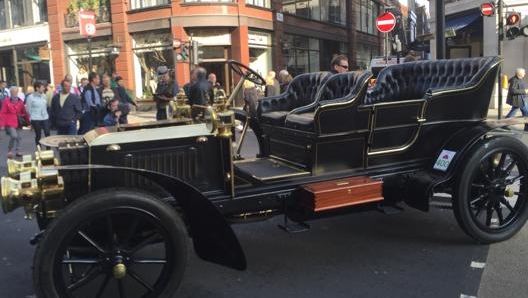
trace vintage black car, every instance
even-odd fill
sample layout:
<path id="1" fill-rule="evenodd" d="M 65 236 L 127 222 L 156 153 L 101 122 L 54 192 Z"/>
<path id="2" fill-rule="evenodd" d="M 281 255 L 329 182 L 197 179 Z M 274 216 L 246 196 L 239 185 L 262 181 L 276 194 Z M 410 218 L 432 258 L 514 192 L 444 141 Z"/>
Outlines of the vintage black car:
<path id="1" fill-rule="evenodd" d="M 261 99 L 257 104 L 248 102 L 245 111 L 227 109 L 231 98 L 212 107 L 201 107 L 204 119 L 192 122 L 181 115 L 171 120 L 125 126 L 97 128 L 80 137 L 54 137 L 42 141 L 47 145 L 57 144 L 56 149 L 37 152 L 35 159 L 25 156 L 23 161 L 8 161 L 8 177 L 2 177 L 2 203 L 5 213 L 23 205 L 28 217 L 35 217 L 42 231 L 31 240 L 38 244 L 34 260 L 34 288 L 38 297 L 172 297 L 179 287 L 186 265 L 188 239 L 192 240 L 197 255 L 202 259 L 241 270 L 246 269 L 246 259 L 230 224 L 283 215 L 285 231 L 306 230 L 308 220 L 338 214 L 368 210 L 395 211 L 401 202 L 427 212 L 433 193 L 450 193 L 455 216 L 461 228 L 479 243 L 490 243 L 511 238 L 525 223 L 528 216 L 527 186 L 528 150 L 509 127 L 524 120 L 487 120 L 487 113 L 501 60 L 498 56 L 452 60 L 420 61 L 391 66 L 380 71 L 375 85 L 369 89 L 370 72 L 329 73 L 325 71 L 298 75 L 283 94 Z M 231 68 L 241 79 L 231 96 L 236 96 L 245 79 L 262 85 L 265 81 L 254 71 L 236 61 L 230 61 Z M 255 134 L 259 145 L 259 154 L 253 158 L 239 158 L 239 150 L 249 126 Z M 232 132 L 234 118 L 243 119 L 244 129 L 235 147 Z"/>

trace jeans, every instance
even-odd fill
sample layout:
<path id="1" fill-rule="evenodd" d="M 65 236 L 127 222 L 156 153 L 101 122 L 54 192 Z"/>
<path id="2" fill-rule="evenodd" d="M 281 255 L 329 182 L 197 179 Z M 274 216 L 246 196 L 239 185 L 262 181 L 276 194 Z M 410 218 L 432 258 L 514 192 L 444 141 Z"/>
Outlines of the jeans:
<path id="1" fill-rule="evenodd" d="M 76 135 L 77 133 L 77 128 L 76 121 L 72 121 L 68 126 L 57 126 L 57 134 L 60 135 Z"/>
<path id="2" fill-rule="evenodd" d="M 520 109 L 521 113 L 523 117 L 527 117 L 528 115 L 528 107 L 524 105 L 522 107 L 518 107 L 512 106 L 511 110 L 508 113 L 505 118 L 510 118 L 514 117 L 518 110 Z M 528 131 L 528 124 L 525 124 L 524 130 L 527 131 Z"/>
<path id="3" fill-rule="evenodd" d="M 88 111 L 86 112 L 84 112 L 79 120 L 80 120 L 80 128 L 79 126 L 78 134 L 83 134 L 95 128 L 96 124 L 96 123 L 93 118 L 92 114 Z"/>
<path id="4" fill-rule="evenodd" d="M 22 128 L 18 128 L 8 127 L 6 125 L 5 129 L 6 133 L 10 138 L 8 147 L 8 151 L 11 152 L 13 149 L 14 146 L 15 148 L 16 153 L 19 153 L 21 148 L 20 145 L 21 138 L 21 134 Z"/>
<path id="5" fill-rule="evenodd" d="M 50 136 L 50 127 L 49 120 L 48 119 L 44 120 L 33 120 L 32 119 L 31 124 L 35 132 L 35 143 L 37 147 L 42 136 L 42 131 L 44 131 L 44 135 L 47 136 L 45 137 Z"/>

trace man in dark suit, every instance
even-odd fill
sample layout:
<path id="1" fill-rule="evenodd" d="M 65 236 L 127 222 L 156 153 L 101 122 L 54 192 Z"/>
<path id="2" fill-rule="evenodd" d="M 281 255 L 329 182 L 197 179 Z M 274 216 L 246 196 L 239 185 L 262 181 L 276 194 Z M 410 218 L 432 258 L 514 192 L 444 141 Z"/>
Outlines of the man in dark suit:
<path id="1" fill-rule="evenodd" d="M 71 88 L 71 82 L 64 79 L 61 83 L 62 88 L 61 92 L 53 96 L 51 103 L 51 111 L 57 130 L 57 134 L 62 135 L 75 135 L 77 131 L 77 121 L 82 114 L 82 108 L 79 96 L 70 92 Z"/>
<path id="2" fill-rule="evenodd" d="M 203 106 L 207 106 L 210 102 L 210 97 L 209 99 L 210 94 L 211 86 L 207 79 L 207 71 L 202 67 L 198 67 L 195 71 L 197 81 L 189 87 L 189 103 L 193 108 L 193 105 Z M 200 115 L 203 110 L 196 107 L 192 109 L 192 117 L 195 118 Z"/>

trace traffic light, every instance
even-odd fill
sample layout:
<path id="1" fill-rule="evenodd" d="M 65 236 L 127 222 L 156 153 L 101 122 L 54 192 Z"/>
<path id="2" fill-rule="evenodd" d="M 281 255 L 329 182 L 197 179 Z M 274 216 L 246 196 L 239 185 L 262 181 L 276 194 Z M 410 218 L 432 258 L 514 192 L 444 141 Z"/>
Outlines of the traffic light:
<path id="1" fill-rule="evenodd" d="M 509 39 L 515 39 L 521 32 L 519 25 L 518 27 L 521 17 L 520 13 L 516 12 L 512 12 L 507 15 L 506 20 L 506 25 L 508 26 L 506 30 L 506 37 Z"/>
<path id="2" fill-rule="evenodd" d="M 192 44 L 192 58 L 193 56 L 192 62 L 194 65 L 198 65 L 201 62 L 202 58 L 203 51 L 201 50 L 198 42 L 197 41 L 193 41 Z"/>

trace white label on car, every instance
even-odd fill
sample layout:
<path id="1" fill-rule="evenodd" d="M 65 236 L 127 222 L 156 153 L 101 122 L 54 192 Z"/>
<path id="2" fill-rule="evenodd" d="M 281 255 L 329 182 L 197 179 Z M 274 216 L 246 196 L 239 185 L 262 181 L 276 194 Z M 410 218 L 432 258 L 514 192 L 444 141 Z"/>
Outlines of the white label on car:
<path id="1" fill-rule="evenodd" d="M 446 172 L 450 164 L 456 153 L 456 152 L 444 149 L 440 154 L 437 159 L 433 167 L 434 169 Z"/>

